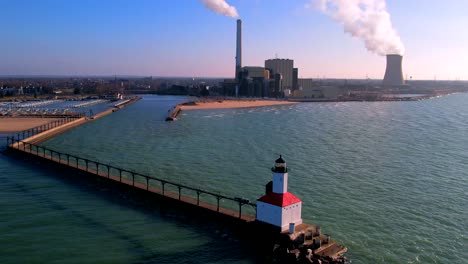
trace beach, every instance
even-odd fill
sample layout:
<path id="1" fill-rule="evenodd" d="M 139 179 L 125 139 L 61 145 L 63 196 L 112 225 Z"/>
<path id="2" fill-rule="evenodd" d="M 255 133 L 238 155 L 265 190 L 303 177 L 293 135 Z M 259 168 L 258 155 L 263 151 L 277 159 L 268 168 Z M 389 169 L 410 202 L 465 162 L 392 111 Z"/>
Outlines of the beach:
<path id="1" fill-rule="evenodd" d="M 0 133 L 16 132 L 25 130 L 38 126 L 52 122 L 61 119 L 59 118 L 12 118 L 7 117 L 3 118 L 0 118 Z"/>
<path id="2" fill-rule="evenodd" d="M 292 102 L 283 100 L 279 101 L 275 100 L 220 100 L 218 101 L 197 101 L 194 105 L 182 104 L 180 106 L 182 110 L 191 110 L 214 109 L 237 108 L 260 107 L 264 106 L 283 105 L 295 104 L 298 102 Z"/>

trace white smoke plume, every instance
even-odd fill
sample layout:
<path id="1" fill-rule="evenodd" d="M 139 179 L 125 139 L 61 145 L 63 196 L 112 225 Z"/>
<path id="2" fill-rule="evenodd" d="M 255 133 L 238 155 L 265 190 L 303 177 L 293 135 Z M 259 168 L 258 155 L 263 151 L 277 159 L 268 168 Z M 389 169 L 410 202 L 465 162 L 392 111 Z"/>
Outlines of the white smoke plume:
<path id="1" fill-rule="evenodd" d="M 343 25 L 344 31 L 363 40 L 367 49 L 380 55 L 395 54 L 403 55 L 404 51 L 404 46 L 399 36 L 393 27 L 390 19 L 390 15 L 387 10 L 385 0 L 317 0 L 318 8 L 323 12 L 331 17 L 335 20 Z"/>
<path id="2" fill-rule="evenodd" d="M 220 14 L 235 18 L 239 16 L 235 7 L 234 6 L 230 6 L 225 0 L 200 0 L 205 6 L 207 8 L 219 14 Z"/>

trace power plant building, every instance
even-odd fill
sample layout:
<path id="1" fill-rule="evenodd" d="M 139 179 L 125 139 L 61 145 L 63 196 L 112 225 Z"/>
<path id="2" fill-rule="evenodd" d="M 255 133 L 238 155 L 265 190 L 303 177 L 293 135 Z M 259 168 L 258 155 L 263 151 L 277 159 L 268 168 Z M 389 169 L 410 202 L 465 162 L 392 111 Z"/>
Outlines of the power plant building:
<path id="1" fill-rule="evenodd" d="M 383 81 L 383 86 L 388 88 L 389 87 L 399 87 L 405 84 L 403 77 L 402 66 L 402 56 L 400 55 L 394 54 L 390 54 L 386 56 L 387 60 L 386 69 Z"/>
<path id="2" fill-rule="evenodd" d="M 280 92 L 281 92 L 287 89 L 292 90 L 293 90 L 293 65 L 294 61 L 289 59 L 269 59 L 265 61 L 265 68 L 269 69 L 270 70 L 272 75 L 276 74 L 280 74 L 282 77 L 282 83 L 280 88 Z"/>
<path id="3" fill-rule="evenodd" d="M 269 96 L 268 87 L 268 83 L 270 76 L 269 71 L 262 67 L 251 66 L 247 66 L 241 68 L 239 75 L 239 95 L 243 96 L 256 97 L 264 97 Z"/>
<path id="4" fill-rule="evenodd" d="M 312 79 L 299 79 L 298 68 L 294 68 L 294 61 L 290 59 L 277 59 L 279 58 L 265 60 L 265 67 L 251 66 L 242 66 L 242 21 L 238 18 L 236 25 L 236 45 L 235 68 L 235 75 L 233 79 L 225 79 L 222 83 L 222 89 L 221 93 L 226 96 L 259 97 L 266 97 L 281 98 L 297 95 L 304 96 L 302 92 L 303 87 L 308 91 L 313 89 Z"/>

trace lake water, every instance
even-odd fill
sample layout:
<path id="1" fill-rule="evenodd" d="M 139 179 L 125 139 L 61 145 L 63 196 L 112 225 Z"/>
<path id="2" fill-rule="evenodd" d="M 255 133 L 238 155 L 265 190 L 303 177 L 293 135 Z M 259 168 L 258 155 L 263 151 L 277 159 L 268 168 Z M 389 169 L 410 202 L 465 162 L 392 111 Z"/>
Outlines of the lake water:
<path id="1" fill-rule="evenodd" d="M 429 100 L 410 102 L 303 103 L 294 105 L 254 108 L 185 111 L 177 122 L 164 122 L 168 109 L 185 98 L 177 97 L 146 96 L 137 103 L 104 118 L 83 125 L 43 143 L 51 148 L 178 182 L 189 184 L 230 195 L 255 200 L 263 194 L 265 185 L 271 178 L 270 166 L 281 153 L 289 166 L 289 190 L 303 200 L 303 220 L 321 226 L 323 231 L 349 248 L 348 258 L 354 263 L 465 263 L 467 258 L 468 197 L 468 94 L 458 94 Z M 0 207 L 2 214 L 0 225 L 0 254 L 3 263 L 34 262 L 82 263 L 255 263 L 258 259 L 255 253 L 231 231 L 213 223 L 204 224 L 175 213 L 164 213 L 135 205 L 132 201 L 120 202 L 127 197 L 97 184 L 73 180 L 57 171 L 2 155 L 0 161 Z"/>

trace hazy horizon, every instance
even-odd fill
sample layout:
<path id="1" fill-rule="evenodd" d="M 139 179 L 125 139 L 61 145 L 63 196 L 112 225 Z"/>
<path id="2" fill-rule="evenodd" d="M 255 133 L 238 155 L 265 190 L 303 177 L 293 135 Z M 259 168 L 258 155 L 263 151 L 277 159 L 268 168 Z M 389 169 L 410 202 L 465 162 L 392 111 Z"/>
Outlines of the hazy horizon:
<path id="1" fill-rule="evenodd" d="M 171 79 L 192 79 L 190 78 L 199 79 L 231 79 L 233 78 L 227 77 L 199 76 L 172 76 L 150 75 L 130 75 L 126 74 L 118 75 L 107 74 L 97 75 L 90 75 L 70 74 L 58 75 L 54 74 L 36 75 L 29 75 L 14 74 L 10 75 L 0 75 L 0 79 L 17 78 L 31 79 L 38 78 L 107 78 L 112 79 L 116 77 L 119 78 L 142 78 Z M 321 78 L 305 77 L 317 80 L 359 80 L 382 81 L 383 78 L 378 79 L 354 78 L 332 77 L 334 78 Z M 459 82 L 468 82 L 468 80 L 460 79 L 413 79 L 411 80 L 404 80 L 409 82 L 414 81 L 427 81 L 448 82 L 452 81 Z"/>

